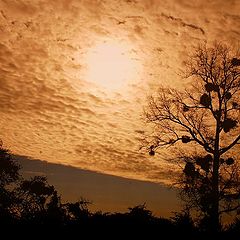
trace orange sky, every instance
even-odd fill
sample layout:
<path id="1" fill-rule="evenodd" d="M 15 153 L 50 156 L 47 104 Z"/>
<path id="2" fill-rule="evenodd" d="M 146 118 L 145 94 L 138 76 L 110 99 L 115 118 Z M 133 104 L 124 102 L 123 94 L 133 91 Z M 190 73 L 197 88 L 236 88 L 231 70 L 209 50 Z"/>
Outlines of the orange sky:
<path id="1" fill-rule="evenodd" d="M 145 127 L 141 119 L 142 110 L 146 95 L 150 93 L 158 83 L 181 84 L 177 75 L 188 51 L 201 41 L 223 41 L 232 44 L 239 44 L 240 30 L 240 2 L 232 0 L 168 0 L 105 0 L 101 1 L 85 0 L 0 0 L 0 109 L 1 113 L 0 124 L 1 131 L 0 136 L 4 142 L 15 154 L 23 155 L 56 163 L 66 164 L 80 168 L 136 179 L 168 183 L 175 169 L 158 156 L 153 159 L 146 154 L 139 151 L 139 137 Z"/>
<path id="2" fill-rule="evenodd" d="M 154 215 L 167 217 L 171 216 L 181 208 L 181 205 L 177 198 L 177 193 L 175 189 L 164 186 L 166 185 L 155 183 L 128 179 L 111 175 L 103 174 L 58 164 L 48 163 L 43 161 L 28 159 L 25 157 L 18 157 L 15 157 L 21 162 L 23 176 L 28 178 L 36 175 L 43 174 L 47 176 L 49 183 L 54 185 L 60 195 L 63 202 L 68 201 L 78 201 L 82 197 L 88 200 L 92 203 L 89 207 L 91 211 L 116 212 L 127 212 L 127 208 L 146 203 L 146 207 L 153 212 Z"/>

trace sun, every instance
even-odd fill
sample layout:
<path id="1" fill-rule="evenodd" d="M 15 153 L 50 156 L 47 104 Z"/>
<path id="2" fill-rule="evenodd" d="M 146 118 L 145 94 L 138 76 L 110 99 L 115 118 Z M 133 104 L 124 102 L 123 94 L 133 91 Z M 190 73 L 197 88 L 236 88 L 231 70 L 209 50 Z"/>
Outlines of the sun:
<path id="1" fill-rule="evenodd" d="M 86 80 L 91 82 L 95 84 L 96 86 L 109 91 L 119 91 L 122 89 L 126 88 L 127 85 L 136 80 L 139 68 L 138 64 L 132 55 L 131 47 L 129 45 L 113 41 L 106 41 L 93 47 L 88 51 L 86 59 L 87 66 L 86 71 Z"/>

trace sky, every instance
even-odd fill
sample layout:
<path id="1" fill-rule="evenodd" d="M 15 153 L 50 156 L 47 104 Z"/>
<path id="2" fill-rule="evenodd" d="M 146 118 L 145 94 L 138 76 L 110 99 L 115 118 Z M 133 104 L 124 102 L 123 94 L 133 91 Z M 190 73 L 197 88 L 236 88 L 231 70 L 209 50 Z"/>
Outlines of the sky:
<path id="1" fill-rule="evenodd" d="M 107 212 L 127 212 L 129 207 L 133 207 L 140 204 L 145 204 L 147 208 L 152 211 L 155 216 L 171 217 L 176 212 L 180 210 L 182 206 L 177 197 L 177 193 L 176 189 L 167 187 L 163 184 L 153 183 L 154 182 L 136 180 L 105 174 L 95 172 L 64 165 L 51 163 L 35 159 L 34 160 L 23 156 L 15 156 L 13 157 L 18 160 L 22 167 L 21 172 L 25 178 L 42 175 L 46 176 L 49 183 L 55 187 L 61 197 L 62 202 L 74 202 L 83 198 L 90 202 L 89 209 L 94 212 L 98 211 Z"/>
<path id="2" fill-rule="evenodd" d="M 240 30 L 240 2 L 236 0 L 167 0 L 53 0 L 0 0 L 0 109 L 1 113 L 0 124 L 0 137 L 4 143 L 14 154 L 57 164 L 63 164 L 82 169 L 126 178 L 167 184 L 171 183 L 173 174 L 178 170 L 159 155 L 153 158 L 145 152 L 139 150 L 141 135 L 147 127 L 144 121 L 143 110 L 147 96 L 153 92 L 159 84 L 181 85 L 183 80 L 179 77 L 188 53 L 197 44 L 204 42 L 222 41 L 234 46 L 239 44 Z"/>

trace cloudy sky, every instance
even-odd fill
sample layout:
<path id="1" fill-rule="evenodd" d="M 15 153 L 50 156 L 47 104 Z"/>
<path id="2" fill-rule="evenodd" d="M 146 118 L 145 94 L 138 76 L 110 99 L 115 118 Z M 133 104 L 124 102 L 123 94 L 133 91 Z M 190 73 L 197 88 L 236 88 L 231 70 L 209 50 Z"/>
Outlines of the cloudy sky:
<path id="1" fill-rule="evenodd" d="M 240 1 L 234 0 L 118 0 L 0 0 L 0 109 L 1 113 L 0 124 L 0 136 L 4 143 L 13 153 L 47 161 L 52 163 L 65 164 L 79 168 L 135 179 L 167 183 L 171 172 L 175 170 L 159 156 L 152 159 L 145 153 L 139 151 L 140 137 L 146 126 L 141 118 L 146 96 L 160 83 L 167 84 L 181 84 L 178 74 L 182 67 L 187 53 L 194 46 L 200 42 L 206 41 L 210 43 L 215 40 L 239 46 L 240 32 Z"/>

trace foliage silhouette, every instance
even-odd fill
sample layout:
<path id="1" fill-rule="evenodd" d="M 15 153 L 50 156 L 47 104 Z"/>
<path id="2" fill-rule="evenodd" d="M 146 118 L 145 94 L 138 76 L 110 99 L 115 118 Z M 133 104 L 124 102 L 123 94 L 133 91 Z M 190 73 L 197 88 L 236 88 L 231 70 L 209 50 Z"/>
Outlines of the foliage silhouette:
<path id="1" fill-rule="evenodd" d="M 145 136 L 143 144 L 152 156 L 160 149 L 168 147 L 174 148 L 176 154 L 175 159 L 178 158 L 183 166 L 183 174 L 179 184 L 182 189 L 181 196 L 186 202 L 188 208 L 197 210 L 198 211 L 205 229 L 213 232 L 220 231 L 221 225 L 221 215 L 225 213 L 235 212 L 237 214 L 240 207 L 240 179 L 237 159 L 239 150 L 240 138 L 239 132 L 240 100 L 239 96 L 240 90 L 240 71 L 239 56 L 225 45 L 216 43 L 214 46 L 209 48 L 204 45 L 200 45 L 195 51 L 186 63 L 186 71 L 183 76 L 190 79 L 190 81 L 184 90 L 182 90 L 160 86 L 159 91 L 148 99 L 148 106 L 145 112 L 147 122 L 152 125 L 153 133 Z"/>
<path id="2" fill-rule="evenodd" d="M 12 189 L 12 185 L 16 182 L 20 180 L 20 176 L 19 171 L 20 167 L 17 163 L 17 162 L 12 159 L 9 151 L 3 148 L 1 143 L 0 148 L 0 222 L 3 223 L 12 223 L 14 220 L 13 212 L 14 210 L 13 205 L 16 200 L 16 198 L 13 190 Z"/>
<path id="3" fill-rule="evenodd" d="M 27 222 L 31 222 L 31 224 L 36 223 L 45 223 L 45 217 L 49 214 L 51 210 L 53 214 L 53 208 L 58 206 L 59 199 L 58 198 L 57 193 L 53 186 L 49 185 L 47 181 L 46 177 L 40 176 L 35 176 L 29 180 L 25 180 L 21 181 L 19 185 L 16 189 L 16 191 L 19 201 L 18 208 L 18 212 L 20 213 L 22 220 Z"/>
<path id="4" fill-rule="evenodd" d="M 183 237 L 185 239 L 199 239 L 204 236 L 193 222 L 188 211 L 177 213 L 170 219 L 155 217 L 150 210 L 148 210 L 145 203 L 133 207 L 129 207 L 127 212 L 123 213 L 115 213 L 91 212 L 88 207 L 90 202 L 83 198 L 76 202 L 70 203 L 62 203 L 59 195 L 54 187 L 48 183 L 46 177 L 38 176 L 28 179 L 24 179 L 19 173 L 20 166 L 12 158 L 10 152 L 0 147 L 0 164 L 2 173 L 1 178 L 2 186 L 1 184 L 0 213 L 0 223 L 2 228 L 1 232 L 3 236 L 5 230 L 9 237 L 17 234 L 17 238 L 21 232 L 25 238 L 32 230 L 33 236 L 44 237 L 63 237 L 65 233 L 67 238 L 73 237 L 81 232 L 81 236 L 91 237 L 97 234 L 106 238 L 116 236 L 125 238 L 132 237 L 144 237 L 149 238 L 157 236 L 166 236 L 170 239 Z M 236 222 L 230 225 L 224 233 L 224 236 L 231 236 L 232 238 L 239 234 L 239 218 Z M 11 227 L 9 232 L 7 226 Z"/>
<path id="5" fill-rule="evenodd" d="M 0 145 L 0 186 L 1 188 L 5 188 L 10 184 L 17 181 L 20 177 L 19 172 L 20 167 L 17 163 L 17 162 L 12 159 L 9 150 L 4 149 Z"/>

